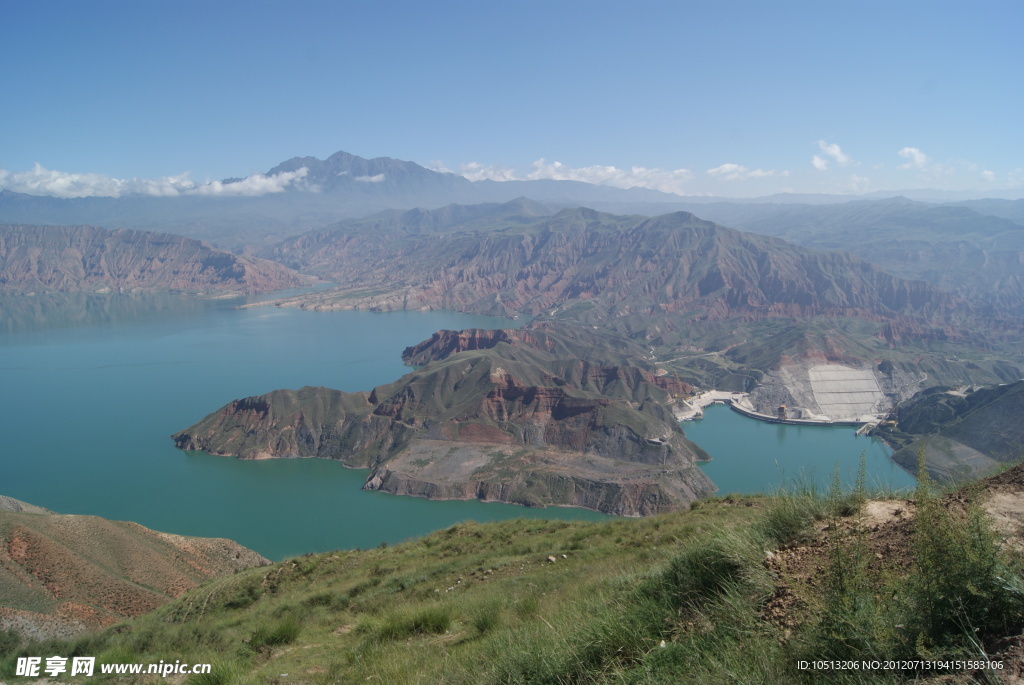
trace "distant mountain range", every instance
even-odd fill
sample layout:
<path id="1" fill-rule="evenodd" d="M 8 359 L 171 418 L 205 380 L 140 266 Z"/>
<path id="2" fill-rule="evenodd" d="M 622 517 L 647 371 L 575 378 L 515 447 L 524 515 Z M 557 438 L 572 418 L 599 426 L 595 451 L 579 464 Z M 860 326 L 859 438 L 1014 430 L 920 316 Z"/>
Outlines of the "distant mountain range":
<path id="1" fill-rule="evenodd" d="M 197 240 L 175 235 L 129 230 L 111 230 L 88 226 L 0 226 L 0 293 L 22 293 L 100 291 L 132 292 L 141 291 L 204 293 L 253 293 L 305 285 L 312 281 L 278 264 L 257 258 L 240 256 L 217 249 Z"/>
<path id="2" fill-rule="evenodd" d="M 66 225 L 85 224 L 114 228 L 166 231 L 207 240 L 219 246 L 237 251 L 252 245 L 267 246 L 286 237 L 343 220 L 390 209 L 439 208 L 449 204 L 503 203 L 522 196 L 558 208 L 584 206 L 616 213 L 656 215 L 674 211 L 690 211 L 702 217 L 732 225 L 719 211 L 704 213 L 703 208 L 711 204 L 749 207 L 757 211 L 766 206 L 846 203 L 860 198 L 844 196 L 782 194 L 769 197 L 726 201 L 710 197 L 685 197 L 643 188 L 624 189 L 566 180 L 494 181 L 470 181 L 460 175 L 428 169 L 415 163 L 389 158 L 367 159 L 341 151 L 323 160 L 312 157 L 294 157 L 268 170 L 267 176 L 303 171 L 305 175 L 281 186 L 282 191 L 255 196 L 233 195 L 231 188 L 245 179 L 224 179 L 222 195 L 185 194 L 174 198 L 139 195 L 62 199 L 0 190 L 0 223 Z M 963 203 L 981 212 L 1024 222 L 1024 200 L 976 200 Z"/>
<path id="3" fill-rule="evenodd" d="M 1024 322 L 1015 312 L 1013 299 L 963 281 L 940 280 L 950 291 L 920 279 L 900 278 L 847 252 L 811 250 L 771 236 L 741 232 L 681 211 L 656 217 L 615 215 L 582 208 L 558 210 L 524 197 L 504 204 L 452 205 L 436 210 L 390 210 L 300 235 L 258 252 L 260 256 L 337 283 L 340 287 L 279 300 L 279 305 L 316 309 L 449 309 L 514 317 L 534 317 L 529 326 L 590 332 L 592 338 L 635 340 L 684 380 L 701 386 L 750 391 L 765 383 L 756 400 L 765 412 L 789 401 L 787 376 L 777 370 L 833 363 L 875 368 L 879 384 L 892 399 L 907 398 L 924 385 L 999 382 L 1021 378 L 1019 342 Z M 852 227 L 858 209 L 873 214 L 884 227 L 890 206 L 910 208 L 892 223 L 916 221 L 922 260 L 903 269 L 919 269 L 930 259 L 936 275 L 942 275 L 943 243 L 926 241 L 929 211 L 950 219 L 949 233 L 957 240 L 971 240 L 967 227 L 977 217 L 976 236 L 1013 232 L 1015 224 L 1003 218 L 981 216 L 964 207 L 938 207 L 893 201 L 843 205 Z M 885 228 L 872 232 L 870 219 L 862 219 L 864 243 L 887 240 Z M 1009 262 L 1003 276 L 993 267 L 975 278 L 998 278 L 1012 284 L 1014 270 Z M 593 354 L 592 341 L 574 354 L 588 360 Z M 965 262 L 949 261 L 948 271 L 969 269 Z M 791 212 L 827 210 L 797 206 Z"/>
<path id="4" fill-rule="evenodd" d="M 507 201 L 525 195 L 537 200 L 575 206 L 597 202 L 636 203 L 661 203 L 681 200 L 679 196 L 641 188 L 622 189 L 573 181 L 472 181 L 455 174 L 429 170 L 415 163 L 388 158 L 366 159 L 341 151 L 324 160 L 308 157 L 294 157 L 268 170 L 268 176 L 305 169 L 305 176 L 286 187 L 284 191 L 252 197 L 230 195 L 230 185 L 243 179 L 227 179 L 223 182 L 228 189 L 224 196 L 186 195 L 175 197 L 144 196 L 65 198 L 35 196 L 4 190 L 0 192 L 0 223 L 62 224 L 88 224 L 106 227 L 167 231 L 204 239 L 235 251 L 247 245 L 269 244 L 282 238 L 348 218 L 353 218 L 388 209 L 424 207 L 435 208 L 453 203 L 470 204 Z"/>
<path id="5" fill-rule="evenodd" d="M 972 304 L 924 283 L 897 278 L 851 255 L 800 248 L 780 239 L 740 232 L 681 212 L 654 217 L 612 215 L 587 209 L 566 209 L 557 213 L 522 198 L 506 204 L 445 208 L 431 212 L 390 212 L 296 237 L 259 252 L 260 256 L 334 281 L 345 287 L 301 297 L 302 307 L 399 309 L 452 308 L 475 313 L 533 316 L 571 311 L 575 320 L 615 327 L 615 320 L 645 318 L 647 329 L 737 318 L 752 320 L 770 318 L 853 317 L 915 327 L 924 336 L 955 337 L 954 327 L 972 318 Z"/>
<path id="6" fill-rule="evenodd" d="M 785 205 L 717 203 L 692 207 L 701 217 L 743 230 L 778 237 L 795 244 L 818 249 L 853 253 L 893 274 L 903 278 L 924 280 L 946 291 L 987 302 L 998 310 L 1024 317 L 1024 200 L 984 200 L 945 205 L 924 204 L 903 198 L 826 205 Z"/>

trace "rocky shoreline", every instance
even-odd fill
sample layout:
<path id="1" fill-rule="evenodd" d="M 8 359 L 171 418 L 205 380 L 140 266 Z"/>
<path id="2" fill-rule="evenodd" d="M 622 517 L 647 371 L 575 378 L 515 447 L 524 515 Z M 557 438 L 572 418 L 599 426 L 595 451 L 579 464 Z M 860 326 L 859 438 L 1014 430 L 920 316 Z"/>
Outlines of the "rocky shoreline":
<path id="1" fill-rule="evenodd" d="M 374 468 L 365 488 L 431 498 L 499 500 L 529 506 L 566 505 L 632 517 L 688 507 L 694 500 L 714 493 L 715 487 L 694 463 L 709 457 L 685 437 L 670 409 L 676 394 L 690 387 L 637 366 L 595 363 L 568 355 L 563 341 L 553 334 L 515 334 L 484 336 L 472 330 L 456 336 L 435 336 L 433 352 L 422 345 L 409 357 L 430 362 L 391 384 L 355 394 L 311 386 L 236 400 L 173 436 L 177 448 L 248 459 L 317 457 L 338 460 L 347 466 Z"/>

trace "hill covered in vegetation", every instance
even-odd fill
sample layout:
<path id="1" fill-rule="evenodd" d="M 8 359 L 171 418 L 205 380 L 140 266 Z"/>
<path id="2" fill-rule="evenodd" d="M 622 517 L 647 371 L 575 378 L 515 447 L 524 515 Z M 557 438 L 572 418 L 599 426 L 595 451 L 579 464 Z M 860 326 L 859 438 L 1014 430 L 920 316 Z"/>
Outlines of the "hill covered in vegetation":
<path id="1" fill-rule="evenodd" d="M 852 493 L 796 491 L 776 496 L 706 501 L 694 509 L 637 520 L 582 522 L 509 521 L 482 525 L 467 522 L 397 546 L 309 555 L 214 580 L 147 615 L 73 642 L 27 643 L 8 633 L 0 673 L 10 677 L 18 655 L 90 654 L 102 663 L 213 662 L 214 673 L 187 682 L 253 683 L 426 682 L 473 683 L 880 682 L 919 682 L 952 673 L 958 683 L 974 678 L 1018 677 L 1024 670 L 1024 593 L 1019 559 L 1011 552 L 1019 541 L 1020 503 L 1024 498 L 1024 467 L 1017 467 L 968 490 L 942 496 L 924 481 L 910 499 L 868 500 L 860 488 Z M 843 670 L 829 664 L 856 659 L 859 668 Z"/>
<path id="2" fill-rule="evenodd" d="M 924 453 L 926 466 L 934 479 L 953 482 L 969 481 L 1002 465 L 1019 460 L 1024 453 L 1024 424 L 1019 420 L 1024 414 L 1024 380 L 996 386 L 956 390 L 944 387 L 932 388 L 897 406 L 892 414 L 896 424 L 892 426 L 883 425 L 875 432 L 897 449 L 892 458 L 906 468 L 914 468 L 918 454 Z"/>

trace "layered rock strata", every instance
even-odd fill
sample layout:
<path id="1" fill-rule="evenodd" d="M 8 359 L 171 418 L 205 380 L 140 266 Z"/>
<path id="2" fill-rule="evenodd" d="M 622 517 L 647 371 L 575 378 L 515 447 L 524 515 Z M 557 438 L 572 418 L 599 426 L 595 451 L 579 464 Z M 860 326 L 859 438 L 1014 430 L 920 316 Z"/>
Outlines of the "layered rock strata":
<path id="1" fill-rule="evenodd" d="M 684 437 L 669 407 L 676 384 L 637 367 L 610 366 L 555 357 L 532 346 L 518 346 L 502 340 L 492 346 L 433 362 L 393 383 L 364 393 L 346 393 L 325 388 L 274 391 L 265 395 L 237 400 L 173 437 L 177 447 L 248 459 L 315 457 L 336 459 L 349 466 L 373 468 L 366 488 L 431 497 L 495 499 L 530 505 L 576 505 L 623 515 L 643 515 L 682 507 L 715 488 L 693 462 L 707 456 Z"/>

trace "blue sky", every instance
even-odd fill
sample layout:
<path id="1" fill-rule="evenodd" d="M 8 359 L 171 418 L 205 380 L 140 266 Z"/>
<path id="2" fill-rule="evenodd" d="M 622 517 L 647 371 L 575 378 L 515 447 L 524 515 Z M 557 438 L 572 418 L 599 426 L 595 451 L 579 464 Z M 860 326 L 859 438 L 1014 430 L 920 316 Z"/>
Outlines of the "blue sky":
<path id="1" fill-rule="evenodd" d="M 0 34 L 3 104 L 0 108 L 0 187 L 60 194 L 60 181 L 77 174 L 77 187 L 109 195 L 166 183 L 182 185 L 263 172 L 291 156 L 327 156 L 341 149 L 366 157 L 389 156 L 480 178 L 573 178 L 620 185 L 640 185 L 687 194 L 754 196 L 783 191 L 844 193 L 913 188 L 938 188 L 1014 197 L 1024 196 L 1024 87 L 1022 83 L 1024 2 L 998 2 L 640 2 L 247 2 L 39 2 L 4 2 Z"/>

